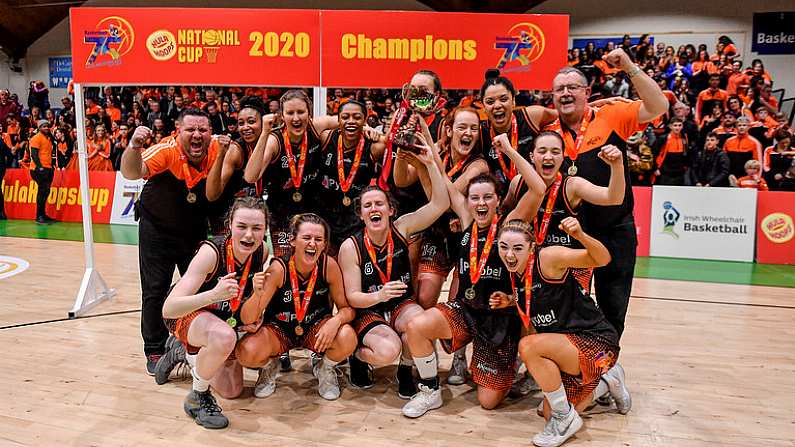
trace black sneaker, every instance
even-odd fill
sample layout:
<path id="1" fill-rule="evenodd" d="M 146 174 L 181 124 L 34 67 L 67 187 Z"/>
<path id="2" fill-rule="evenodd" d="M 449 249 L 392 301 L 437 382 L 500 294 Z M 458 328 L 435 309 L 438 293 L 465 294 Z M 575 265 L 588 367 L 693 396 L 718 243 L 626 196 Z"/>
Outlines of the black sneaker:
<path id="1" fill-rule="evenodd" d="M 156 366 L 159 360 L 162 356 L 162 354 L 150 354 L 146 356 L 147 360 L 146 365 L 146 371 L 149 376 L 155 376 Z"/>
<path id="2" fill-rule="evenodd" d="M 374 380 L 372 367 L 368 363 L 364 362 L 353 355 L 351 355 L 348 360 L 350 367 L 349 382 L 354 388 L 367 389 L 374 387 Z"/>
<path id="3" fill-rule="evenodd" d="M 184 404 L 184 411 L 198 424 L 208 429 L 221 429 L 227 427 L 229 423 L 227 417 L 222 414 L 222 409 L 218 406 L 214 397 L 209 390 L 203 392 L 199 392 L 192 390 L 185 399 Z"/>
<path id="4" fill-rule="evenodd" d="M 398 365 L 396 377 L 398 385 L 398 394 L 401 399 L 410 399 L 417 393 L 417 389 L 413 374 L 411 365 Z"/>
<path id="5" fill-rule="evenodd" d="M 44 220 L 48 223 L 51 224 L 59 222 L 59 221 L 55 219 L 48 216 L 44 216 Z"/>
<path id="6" fill-rule="evenodd" d="M 292 370 L 291 360 L 288 352 L 283 354 L 279 357 L 280 369 L 281 372 L 287 372 Z"/>
<path id="7" fill-rule="evenodd" d="M 51 221 L 44 217 L 39 217 L 35 220 L 37 224 L 42 225 L 48 225 L 52 223 Z"/>
<path id="8" fill-rule="evenodd" d="M 172 343 L 170 348 L 158 361 L 155 367 L 155 380 L 158 385 L 162 385 L 168 382 L 171 373 L 177 365 L 186 362 L 186 353 L 184 345 L 180 342 Z"/>

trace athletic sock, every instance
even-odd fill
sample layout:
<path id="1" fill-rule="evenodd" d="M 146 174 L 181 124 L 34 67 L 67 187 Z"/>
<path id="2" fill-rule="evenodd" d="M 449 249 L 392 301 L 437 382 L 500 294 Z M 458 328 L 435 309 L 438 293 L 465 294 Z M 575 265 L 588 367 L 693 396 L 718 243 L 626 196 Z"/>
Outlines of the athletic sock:
<path id="1" fill-rule="evenodd" d="M 429 356 L 423 357 L 413 357 L 414 362 L 417 367 L 421 383 L 432 388 L 438 388 L 438 365 L 437 358 L 435 353 L 431 353 Z"/>
<path id="2" fill-rule="evenodd" d="M 339 362 L 338 361 L 334 361 L 330 359 L 326 356 L 324 355 L 322 360 L 323 364 L 324 367 L 327 368 L 331 369 L 335 367 Z"/>
<path id="3" fill-rule="evenodd" d="M 548 401 L 553 412 L 560 414 L 567 414 L 570 410 L 570 405 L 567 399 L 566 393 L 564 388 L 562 384 L 557 389 L 551 392 L 543 392 L 544 395 Z"/>
<path id="4" fill-rule="evenodd" d="M 185 358 L 187 362 L 192 368 L 196 366 L 196 361 L 198 354 L 190 354 L 186 352 Z"/>
<path id="5" fill-rule="evenodd" d="M 204 379 L 199 376 L 197 372 L 195 367 L 191 368 L 191 372 L 193 379 L 192 385 L 192 389 L 197 392 L 206 392 L 209 388 L 209 380 Z"/>
<path id="6" fill-rule="evenodd" d="M 607 382 L 602 378 L 601 377 L 599 383 L 597 386 L 594 390 L 592 396 L 593 400 L 596 400 L 603 396 L 603 395 L 609 391 L 609 388 Z"/>

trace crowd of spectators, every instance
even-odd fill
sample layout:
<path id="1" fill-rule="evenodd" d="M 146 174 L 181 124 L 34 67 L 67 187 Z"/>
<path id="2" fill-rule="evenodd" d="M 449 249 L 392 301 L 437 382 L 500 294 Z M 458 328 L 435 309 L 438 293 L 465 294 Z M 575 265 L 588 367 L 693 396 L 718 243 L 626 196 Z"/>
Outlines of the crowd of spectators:
<path id="1" fill-rule="evenodd" d="M 641 185 L 737 186 L 764 189 L 792 189 L 795 178 L 792 143 L 793 131 L 786 116 L 778 110 L 778 101 L 771 94 L 774 80 L 759 58 L 746 65 L 729 37 L 720 36 L 715 47 L 685 45 L 675 48 L 644 34 L 635 42 L 628 36 L 599 48 L 592 42 L 568 52 L 568 64 L 583 71 L 590 80 L 592 99 L 611 97 L 637 98 L 632 85 L 623 73 L 607 65 L 601 58 L 616 46 L 623 47 L 636 63 L 657 81 L 669 100 L 669 112 L 629 139 L 629 160 L 634 184 Z M 130 134 L 140 124 L 153 129 L 152 145 L 173 133 L 175 117 L 186 107 L 200 107 L 210 115 L 214 134 L 227 133 L 237 138 L 237 112 L 240 99 L 247 95 L 262 96 L 272 113 L 279 108 L 278 98 L 285 89 L 187 86 L 148 87 L 109 87 L 86 89 L 86 132 L 90 170 L 117 170 Z M 17 94 L 0 90 L 0 167 L 26 167 L 31 162 L 27 142 L 35 133 L 41 120 L 48 121 L 54 137 L 52 166 L 58 169 L 77 169 L 75 107 L 72 95 L 61 98 L 60 107 L 51 107 L 48 90 L 42 81 L 31 82 L 25 107 Z M 345 101 L 354 98 L 366 104 L 368 111 L 367 124 L 381 131 L 400 102 L 400 90 L 374 89 L 342 90 L 329 90 L 327 112 L 334 115 Z M 475 90 L 447 90 L 446 109 L 462 104 L 482 108 Z M 518 106 L 538 104 L 552 107 L 550 92 L 521 91 L 516 100 Z"/>

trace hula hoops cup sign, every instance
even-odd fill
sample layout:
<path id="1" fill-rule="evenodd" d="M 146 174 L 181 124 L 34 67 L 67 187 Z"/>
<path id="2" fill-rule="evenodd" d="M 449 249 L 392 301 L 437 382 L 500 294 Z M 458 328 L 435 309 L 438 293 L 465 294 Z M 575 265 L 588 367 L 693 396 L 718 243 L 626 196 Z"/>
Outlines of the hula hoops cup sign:
<path id="1" fill-rule="evenodd" d="M 756 260 L 760 263 L 783 264 L 795 264 L 795 202 L 790 192 L 763 192 L 758 192 L 757 227 L 757 241 Z"/>
<path id="2" fill-rule="evenodd" d="M 79 83 L 176 84 L 196 84 L 312 86 L 320 83 L 320 12 L 309 10 L 118 8 L 72 8 L 70 12 L 74 79 Z"/>
<path id="3" fill-rule="evenodd" d="M 434 12 L 241 9 L 98 8 L 74 8 L 70 11 L 74 80 L 82 84 L 195 84 L 360 87 L 399 88 L 418 69 L 436 70 L 448 88 L 476 88 L 481 86 L 485 69 L 497 68 L 509 75 L 518 89 L 548 89 L 557 70 L 565 65 L 569 18 L 564 15 L 438 13 Z"/>

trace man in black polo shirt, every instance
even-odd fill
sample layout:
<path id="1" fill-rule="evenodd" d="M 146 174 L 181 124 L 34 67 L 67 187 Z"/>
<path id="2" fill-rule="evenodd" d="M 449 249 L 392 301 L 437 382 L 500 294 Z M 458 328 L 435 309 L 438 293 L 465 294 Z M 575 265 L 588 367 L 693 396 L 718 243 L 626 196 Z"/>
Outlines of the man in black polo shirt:
<path id="1" fill-rule="evenodd" d="M 147 358 L 147 372 L 152 376 L 158 359 L 164 352 L 168 332 L 162 320 L 162 307 L 170 285 L 175 267 L 183 274 L 199 244 L 208 234 L 208 203 L 205 193 L 205 179 L 221 147 L 229 144 L 229 136 L 212 137 L 211 127 L 207 113 L 197 109 L 186 109 L 178 117 L 178 134 L 146 149 L 142 148 L 151 134 L 151 129 L 141 126 L 136 129 L 122 157 L 121 172 L 128 179 L 147 179 L 135 209 L 139 219 L 139 263 L 142 293 L 141 331 L 144 342 L 144 352 Z"/>

